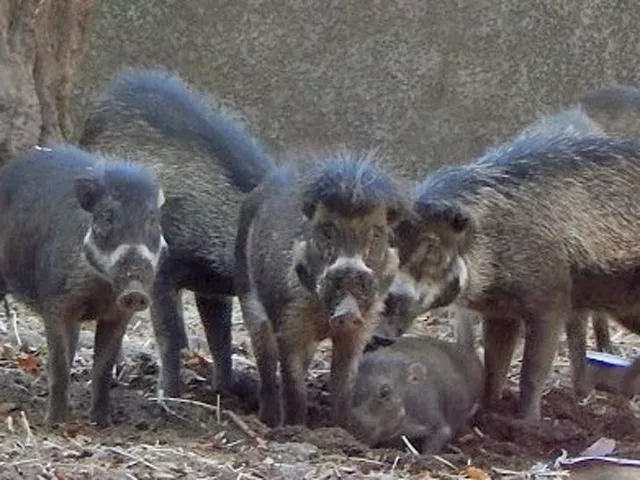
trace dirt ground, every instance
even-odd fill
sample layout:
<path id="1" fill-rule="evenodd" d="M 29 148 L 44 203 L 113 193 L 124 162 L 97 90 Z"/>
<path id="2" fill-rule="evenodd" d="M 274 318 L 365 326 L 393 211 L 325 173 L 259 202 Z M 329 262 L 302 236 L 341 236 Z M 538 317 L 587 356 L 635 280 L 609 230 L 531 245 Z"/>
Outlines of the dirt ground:
<path id="1" fill-rule="evenodd" d="M 247 335 L 236 307 L 234 326 L 234 368 L 239 382 L 235 396 L 220 399 L 210 389 L 211 367 L 210 357 L 191 295 L 186 295 L 185 307 L 191 338 L 191 352 L 185 352 L 183 378 L 186 385 L 181 402 L 167 401 L 163 409 L 154 399 L 158 366 L 151 326 L 145 314 L 134 319 L 125 338 L 125 359 L 112 392 L 114 426 L 102 431 L 88 424 L 93 324 L 85 326 L 72 373 L 72 421 L 66 427 L 47 432 L 42 426 L 47 389 L 43 329 L 40 319 L 11 299 L 20 344 L 11 321 L 2 312 L 0 319 L 0 479 L 26 478 L 51 479 L 208 479 L 304 479 L 411 478 L 425 480 L 432 478 L 567 478 L 567 472 L 554 467 L 554 461 L 564 452 L 572 457 L 602 437 L 614 439 L 617 456 L 640 459 L 640 412 L 635 403 L 600 391 L 578 406 L 570 388 L 566 344 L 563 340 L 543 402 L 543 423 L 535 429 L 521 427 L 507 420 L 515 410 L 520 350 L 516 353 L 501 414 L 479 413 L 471 426 L 451 443 L 447 452 L 435 457 L 422 457 L 398 450 L 367 449 L 341 429 L 327 427 L 328 405 L 326 386 L 331 344 L 323 343 L 312 365 L 309 386 L 311 429 L 287 427 L 270 430 L 257 421 L 257 376 Z M 420 320 L 414 328 L 420 332 L 450 339 L 452 330 L 445 318 L 431 317 Z M 640 339 L 612 326 L 612 337 L 623 356 L 640 355 Z"/>

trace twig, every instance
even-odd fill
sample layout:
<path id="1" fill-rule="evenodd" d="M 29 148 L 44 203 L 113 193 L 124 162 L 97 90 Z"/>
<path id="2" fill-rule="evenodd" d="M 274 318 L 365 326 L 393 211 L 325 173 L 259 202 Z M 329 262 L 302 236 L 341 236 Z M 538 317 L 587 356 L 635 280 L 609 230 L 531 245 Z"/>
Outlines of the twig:
<path id="1" fill-rule="evenodd" d="M 17 321 L 17 315 L 15 311 L 11 311 L 10 314 L 10 319 L 12 327 L 13 328 L 17 343 L 19 348 L 22 348 L 22 341 L 20 336 L 19 333 Z"/>
<path id="2" fill-rule="evenodd" d="M 415 456 L 419 456 L 419 452 L 417 450 L 411 443 L 404 434 L 403 436 L 401 437 L 404 444 L 406 445 L 410 452 L 411 453 Z"/>
<path id="3" fill-rule="evenodd" d="M 216 398 L 216 408 L 217 424 L 220 424 L 221 422 L 221 409 L 220 404 L 221 398 L 219 393 Z"/>
<path id="4" fill-rule="evenodd" d="M 400 457 L 398 456 L 396 456 L 390 471 L 390 473 L 392 476 L 394 472 L 400 459 Z"/>
<path id="5" fill-rule="evenodd" d="M 433 458 L 447 466 L 454 470 L 458 470 L 457 469 L 452 463 L 445 459 L 437 455 L 433 455 Z"/>
<path id="6" fill-rule="evenodd" d="M 7 428 L 11 433 L 15 433 L 15 430 L 13 424 L 13 417 L 10 415 L 9 415 L 6 420 Z"/>
<path id="7" fill-rule="evenodd" d="M 223 413 L 229 417 L 233 422 L 237 426 L 249 437 L 256 441 L 259 448 L 266 448 L 267 444 L 265 440 L 263 439 L 256 433 L 239 417 L 233 412 L 229 410 L 223 410 Z"/>
<path id="8" fill-rule="evenodd" d="M 27 437 L 26 441 L 26 445 L 31 446 L 35 443 L 35 438 L 32 432 L 27 418 L 25 412 L 21 410 L 20 413 L 20 422 L 22 427 L 26 432 Z"/>
<path id="9" fill-rule="evenodd" d="M 259 448 L 266 448 L 266 441 L 263 439 L 256 433 L 239 417 L 232 411 L 224 409 L 199 401 L 187 399 L 168 397 L 160 399 L 157 397 L 151 397 L 148 399 L 157 401 L 181 403 L 196 405 L 216 413 L 217 415 L 224 414 L 246 435 L 257 442 Z M 172 413 L 169 409 L 168 411 Z"/>
<path id="10" fill-rule="evenodd" d="M 155 471 L 162 471 L 162 469 L 143 459 L 137 456 L 131 454 L 125 451 L 118 449 L 114 447 L 105 447 L 109 450 L 124 457 L 131 459 L 138 463 L 141 463 Z"/>

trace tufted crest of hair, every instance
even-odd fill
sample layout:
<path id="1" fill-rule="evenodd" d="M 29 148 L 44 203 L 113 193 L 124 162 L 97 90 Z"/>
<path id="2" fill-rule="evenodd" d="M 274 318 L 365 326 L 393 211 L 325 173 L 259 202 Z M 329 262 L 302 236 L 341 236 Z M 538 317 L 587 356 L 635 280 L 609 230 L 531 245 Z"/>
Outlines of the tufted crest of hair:
<path id="1" fill-rule="evenodd" d="M 569 185 L 578 174 L 584 181 L 597 182 L 611 175 L 612 168 L 622 176 L 632 163 L 636 170 L 640 165 L 640 143 L 634 140 L 617 139 L 595 135 L 547 135 L 535 131 L 518 136 L 511 142 L 489 150 L 484 156 L 469 164 L 442 168 L 430 175 L 414 191 L 415 210 L 423 221 L 435 220 L 456 221 L 467 215 L 462 209 L 472 210 L 483 202 L 483 194 L 488 190 L 505 201 L 517 201 L 523 189 L 546 181 Z"/>
<path id="2" fill-rule="evenodd" d="M 213 108 L 210 101 L 203 95 L 191 90 L 177 75 L 162 69 L 133 69 L 121 73 L 110 81 L 86 121 L 80 145 L 90 144 L 103 130 L 108 122 L 114 122 L 119 129 L 124 122 L 142 120 L 167 138 L 175 139 L 177 143 L 192 142 L 207 152 L 228 171 L 231 179 L 241 190 L 247 192 L 253 189 L 263 177 L 275 164 L 262 145 L 244 129 L 241 123 Z"/>
<path id="3" fill-rule="evenodd" d="M 106 191 L 116 200 L 128 203 L 143 204 L 151 199 L 157 199 L 159 187 L 156 179 L 151 172 L 146 169 L 140 167 L 140 165 L 121 160 L 111 158 L 107 158 L 102 171 Z"/>
<path id="4" fill-rule="evenodd" d="M 406 208 L 406 201 L 400 183 L 376 166 L 375 158 L 371 155 L 356 155 L 344 152 L 318 161 L 313 167 L 309 175 L 305 175 L 301 192 L 304 205 L 304 212 L 307 217 L 312 217 L 317 206 L 321 204 L 328 210 L 346 217 L 353 217 L 366 215 L 380 207 L 387 207 L 390 212 L 401 214 Z"/>

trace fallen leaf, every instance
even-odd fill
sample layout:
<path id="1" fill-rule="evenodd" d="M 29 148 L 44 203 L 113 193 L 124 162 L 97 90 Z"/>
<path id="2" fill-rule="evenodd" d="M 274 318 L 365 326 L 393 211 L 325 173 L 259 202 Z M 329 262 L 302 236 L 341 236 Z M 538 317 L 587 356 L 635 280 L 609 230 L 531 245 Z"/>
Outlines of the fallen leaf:
<path id="1" fill-rule="evenodd" d="M 17 360 L 19 367 L 24 371 L 33 375 L 37 374 L 40 370 L 41 364 L 40 359 L 36 356 L 32 354 L 26 353 L 22 353 L 18 356 Z"/>
<path id="2" fill-rule="evenodd" d="M 189 351 L 187 354 L 187 357 L 185 361 L 185 364 L 191 367 L 204 368 L 208 367 L 211 362 L 204 357 L 193 351 Z"/>
<path id="3" fill-rule="evenodd" d="M 475 480 L 491 480 L 491 476 L 483 470 L 476 467 L 471 466 L 464 469 L 461 473 L 463 475 L 470 479 Z"/>
<path id="4" fill-rule="evenodd" d="M 80 425 L 74 424 L 68 424 L 66 429 L 66 433 L 69 438 L 75 438 L 80 432 Z"/>

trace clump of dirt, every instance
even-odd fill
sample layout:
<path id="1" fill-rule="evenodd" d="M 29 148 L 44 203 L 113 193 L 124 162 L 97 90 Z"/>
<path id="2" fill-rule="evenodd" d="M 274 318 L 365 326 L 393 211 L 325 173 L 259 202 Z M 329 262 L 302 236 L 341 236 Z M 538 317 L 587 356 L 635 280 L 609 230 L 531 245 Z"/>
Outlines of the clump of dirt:
<path id="1" fill-rule="evenodd" d="M 67 426 L 49 432 L 42 426 L 47 395 L 46 350 L 40 318 L 12 302 L 17 312 L 17 335 L 9 320 L 0 314 L 0 474 L 0 478 L 92 478 L 279 478 L 300 480 L 304 478 L 451 478 L 471 465 L 498 478 L 517 478 L 517 472 L 528 472 L 535 464 L 550 464 L 564 452 L 575 456 L 602 436 L 615 439 L 617 454 L 640 459 L 640 413 L 633 403 L 612 394 L 597 392 L 580 405 L 576 402 L 571 389 L 565 343 L 561 347 L 542 405 L 543 421 L 532 425 L 515 419 L 519 364 L 514 362 L 508 384 L 509 388 L 496 412 L 480 412 L 439 457 L 412 456 L 408 448 L 369 449 L 340 428 L 331 427 L 327 387 L 331 345 L 324 342 L 312 364 L 308 385 L 310 427 L 290 426 L 269 429 L 256 419 L 258 379 L 247 335 L 236 310 L 234 329 L 234 370 L 237 380 L 233 394 L 221 398 L 209 386 L 213 367 L 191 296 L 184 301 L 192 350 L 185 353 L 183 365 L 184 392 L 180 399 L 156 400 L 157 358 L 151 325 L 144 314 L 136 318 L 124 339 L 125 362 L 119 367 L 112 391 L 113 426 L 99 430 L 88 423 L 92 353 L 92 325 L 82 334 L 72 373 L 71 395 L 72 419 Z M 445 318 L 427 317 L 416 325 L 418 332 L 450 339 L 452 330 Z M 637 348 L 638 337 L 616 335 L 621 352 Z"/>

